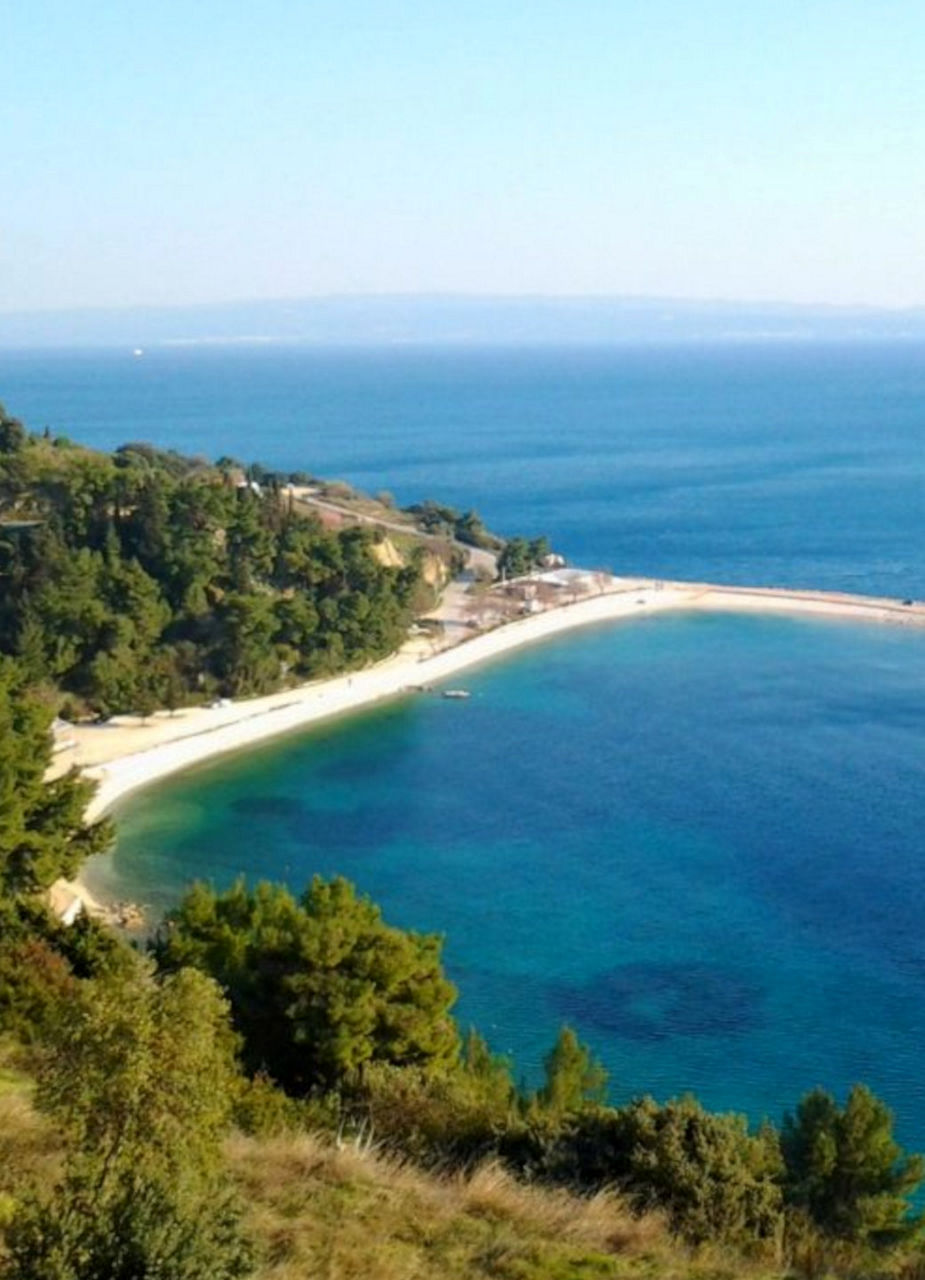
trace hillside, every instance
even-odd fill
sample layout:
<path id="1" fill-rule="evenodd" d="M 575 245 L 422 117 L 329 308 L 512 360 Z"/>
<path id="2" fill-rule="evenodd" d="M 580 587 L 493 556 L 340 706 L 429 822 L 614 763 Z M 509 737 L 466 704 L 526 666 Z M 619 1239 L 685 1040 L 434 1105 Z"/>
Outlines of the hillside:
<path id="1" fill-rule="evenodd" d="M 587 1197 L 520 1184 L 495 1163 L 484 1164 L 470 1174 L 433 1174 L 352 1142 L 337 1144 L 328 1136 L 310 1133 L 253 1138 L 238 1133 L 226 1140 L 225 1165 L 248 1205 L 246 1223 L 257 1243 L 259 1263 L 253 1280 L 303 1280 L 310 1275 L 340 1280 L 589 1280 L 656 1277 L 666 1280 L 728 1280 L 741 1276 L 770 1280 L 782 1273 L 768 1263 L 747 1262 L 730 1250 L 690 1251 L 673 1240 L 659 1214 L 635 1216 L 616 1194 L 602 1193 Z M 0 1228 L 5 1222 L 24 1179 L 54 1177 L 62 1151 L 51 1126 L 32 1108 L 28 1077 L 7 1067 L 0 1075 Z"/>

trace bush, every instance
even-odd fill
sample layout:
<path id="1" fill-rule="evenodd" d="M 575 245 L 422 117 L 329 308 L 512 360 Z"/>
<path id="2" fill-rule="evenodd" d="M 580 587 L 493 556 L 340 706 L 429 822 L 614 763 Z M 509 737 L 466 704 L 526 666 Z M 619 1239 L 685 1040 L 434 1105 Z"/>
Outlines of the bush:
<path id="1" fill-rule="evenodd" d="M 25 1193 L 6 1232 L 9 1257 L 0 1274 L 7 1280 L 228 1280 L 251 1274 L 251 1252 L 238 1227 L 240 1212 L 224 1186 L 220 1143 L 225 1130 L 234 1081 L 233 1044 L 225 1005 L 215 985 L 191 970 L 157 984 L 141 963 L 120 979 L 85 983 L 61 1011 L 42 1051 L 36 1101 L 54 1122 L 65 1147 L 64 1173 L 50 1197 L 43 1186 Z"/>
<path id="2" fill-rule="evenodd" d="M 584 1185 L 620 1184 L 640 1210 L 657 1206 L 665 1210 L 674 1229 L 695 1243 L 713 1240 L 741 1243 L 776 1238 L 781 1230 L 781 1161 L 776 1133 L 770 1127 L 750 1135 L 744 1116 L 708 1113 L 693 1097 L 686 1097 L 660 1105 L 650 1098 L 638 1099 L 625 1108 L 588 1110 L 578 1117 L 561 1141 L 553 1159 L 559 1176 L 569 1175 Z"/>

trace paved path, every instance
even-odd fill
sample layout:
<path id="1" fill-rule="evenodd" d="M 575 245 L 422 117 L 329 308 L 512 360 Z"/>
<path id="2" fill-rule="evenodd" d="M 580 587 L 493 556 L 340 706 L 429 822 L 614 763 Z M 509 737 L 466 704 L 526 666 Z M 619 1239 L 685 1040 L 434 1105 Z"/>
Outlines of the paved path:
<path id="1" fill-rule="evenodd" d="M 294 489 L 296 503 L 304 507 L 313 507 L 333 513 L 345 518 L 408 536 L 414 536 L 426 543 L 445 545 L 449 543 L 468 555 L 468 567 L 490 572 L 495 577 L 497 555 L 491 551 L 471 546 L 454 539 L 445 538 L 423 532 L 412 523 L 403 523 L 360 512 L 317 497 L 305 490 Z"/>

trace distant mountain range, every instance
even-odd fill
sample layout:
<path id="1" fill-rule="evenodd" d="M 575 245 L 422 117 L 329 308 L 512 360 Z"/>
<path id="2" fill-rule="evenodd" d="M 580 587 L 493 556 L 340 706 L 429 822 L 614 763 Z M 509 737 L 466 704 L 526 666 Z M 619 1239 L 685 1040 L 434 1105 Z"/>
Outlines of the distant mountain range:
<path id="1" fill-rule="evenodd" d="M 328 345 L 456 344 L 461 345 L 611 344 L 738 341 L 831 341 L 925 339 L 925 308 L 893 309 L 607 297 L 506 297 L 397 295 L 393 296 L 341 296 L 174 307 L 149 307 L 0 313 L 0 348 L 103 346 L 141 347 L 168 344 L 278 343 Z"/>

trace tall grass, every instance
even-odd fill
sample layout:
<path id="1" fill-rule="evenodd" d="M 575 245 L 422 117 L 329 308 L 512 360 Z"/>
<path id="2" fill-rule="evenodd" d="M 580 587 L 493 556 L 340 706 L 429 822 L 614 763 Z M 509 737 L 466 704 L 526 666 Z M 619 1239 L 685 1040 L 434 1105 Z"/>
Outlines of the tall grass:
<path id="1" fill-rule="evenodd" d="M 265 1246 L 260 1280 L 425 1280 L 465 1280 L 482 1277 L 498 1280 L 562 1280 L 640 1276 L 670 1280 L 757 1275 L 758 1271 L 713 1253 L 699 1261 L 671 1239 L 660 1214 L 634 1215 L 616 1193 L 603 1192 L 587 1197 L 521 1183 L 493 1161 L 468 1174 L 434 1174 L 387 1155 L 309 1135 L 265 1139 L 236 1137 L 228 1143 L 229 1162 L 250 1209 L 251 1228 Z"/>

